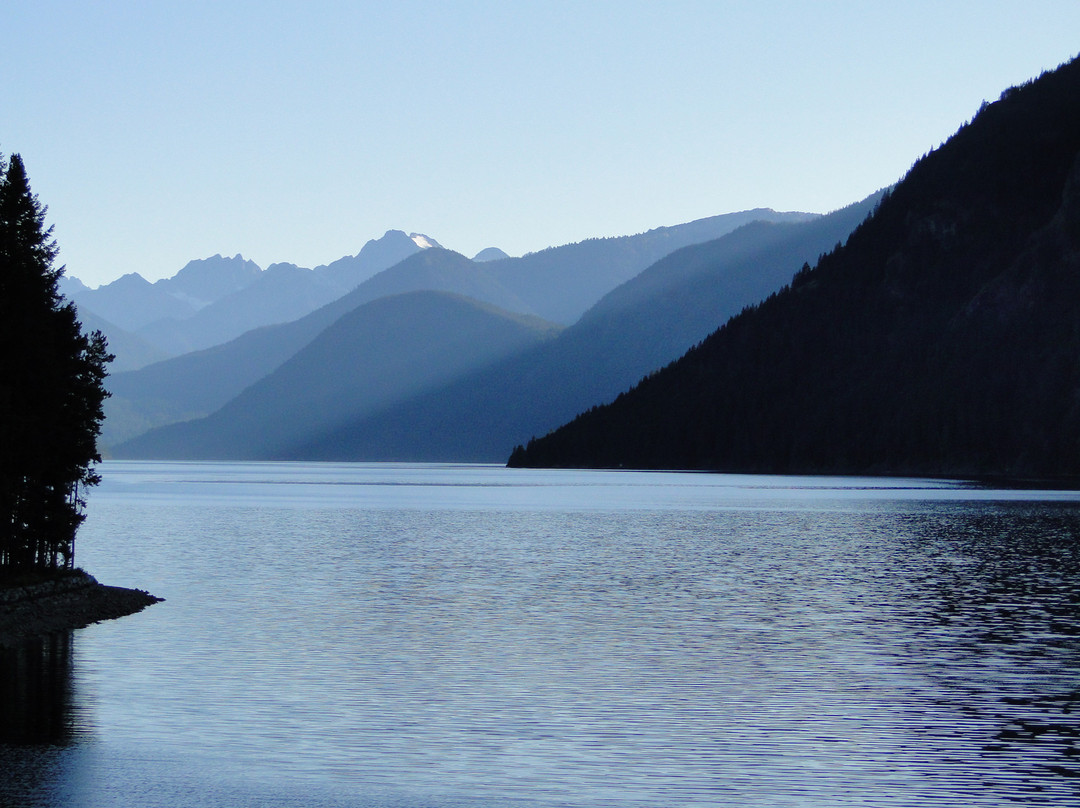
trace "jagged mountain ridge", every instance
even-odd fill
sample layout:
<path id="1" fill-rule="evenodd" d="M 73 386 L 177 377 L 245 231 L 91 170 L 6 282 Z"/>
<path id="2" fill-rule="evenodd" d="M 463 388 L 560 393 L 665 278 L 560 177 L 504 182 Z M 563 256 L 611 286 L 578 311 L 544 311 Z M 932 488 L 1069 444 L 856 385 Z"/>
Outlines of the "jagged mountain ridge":
<path id="1" fill-rule="evenodd" d="M 290 264 L 275 264 L 265 270 L 238 255 L 230 259 L 219 256 L 190 262 L 175 276 L 152 283 L 133 273 L 92 291 L 68 281 L 66 294 L 84 311 L 92 312 L 138 336 L 168 357 L 218 345 L 260 326 L 294 320 L 343 295 L 369 277 L 421 250 L 419 245 L 402 231 L 389 231 L 380 238 L 367 241 L 359 253 L 310 270 Z"/>

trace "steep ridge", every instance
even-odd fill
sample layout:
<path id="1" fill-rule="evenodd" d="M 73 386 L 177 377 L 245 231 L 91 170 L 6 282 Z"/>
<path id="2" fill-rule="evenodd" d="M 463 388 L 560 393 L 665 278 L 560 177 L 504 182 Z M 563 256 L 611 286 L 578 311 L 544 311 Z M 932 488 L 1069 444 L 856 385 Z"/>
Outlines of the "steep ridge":
<path id="1" fill-rule="evenodd" d="M 609 294 L 559 337 L 389 410 L 366 417 L 358 417 L 324 439 L 298 447 L 294 457 L 334 459 L 453 460 L 504 460 L 514 444 L 555 427 L 586 407 L 609 400 L 644 375 L 674 359 L 717 327 L 725 318 L 783 286 L 804 262 L 813 260 L 847 236 L 872 208 L 878 195 L 824 217 L 800 223 L 753 222 L 717 240 L 676 251 Z"/>
<path id="2" fill-rule="evenodd" d="M 461 296 L 440 292 L 421 291 L 379 298 L 345 314 L 288 361 L 207 418 L 163 427 L 116 448 L 113 455 L 213 459 L 276 459 L 290 456 L 296 443 L 306 443 L 335 429 L 351 417 L 391 406 L 396 402 L 551 337 L 559 328 L 536 318 L 513 314 Z"/>
<path id="3" fill-rule="evenodd" d="M 978 475 L 1076 476 L 1080 471 L 1080 310 L 1080 62 L 1074 61 L 1023 86 L 1006 91 L 938 149 L 921 159 L 846 244 L 797 277 L 791 287 L 730 321 L 704 343 L 608 406 L 589 411 L 550 435 L 513 454 L 512 465 L 722 469 L 742 471 Z"/>

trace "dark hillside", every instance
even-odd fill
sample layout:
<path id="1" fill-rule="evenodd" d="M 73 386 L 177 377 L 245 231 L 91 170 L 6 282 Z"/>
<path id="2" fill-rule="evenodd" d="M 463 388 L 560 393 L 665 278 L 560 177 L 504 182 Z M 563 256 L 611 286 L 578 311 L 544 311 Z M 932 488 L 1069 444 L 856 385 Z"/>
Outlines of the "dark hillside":
<path id="1" fill-rule="evenodd" d="M 1075 61 L 1024 86 L 1008 90 L 940 148 L 919 161 L 846 244 L 797 277 L 790 288 L 734 318 L 700 346 L 607 407 L 595 409 L 512 457 L 520 465 L 694 468 L 772 472 L 1067 475 L 1080 473 L 1080 85 L 1080 63 Z"/>

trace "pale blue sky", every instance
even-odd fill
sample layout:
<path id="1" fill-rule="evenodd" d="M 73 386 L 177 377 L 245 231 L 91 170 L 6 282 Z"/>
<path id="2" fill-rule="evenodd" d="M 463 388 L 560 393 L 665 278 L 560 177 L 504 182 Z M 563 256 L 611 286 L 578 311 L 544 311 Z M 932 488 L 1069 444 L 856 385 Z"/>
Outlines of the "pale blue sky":
<path id="1" fill-rule="evenodd" d="M 909 1 L 583 2 L 388 2 L 202 2 L 7 0 L 0 28 L 0 152 L 23 154 L 33 186 L 49 212 L 68 272 L 93 286 L 134 270 L 151 280 L 172 275 L 190 259 L 238 252 L 264 266 L 280 260 L 311 267 L 353 253 L 389 228 L 423 232 L 469 256 L 490 245 L 517 254 L 595 236 L 621 235 L 755 206 L 827 212 L 897 180 L 916 158 L 944 140 L 987 99 L 1080 53 L 1080 2 Z"/>

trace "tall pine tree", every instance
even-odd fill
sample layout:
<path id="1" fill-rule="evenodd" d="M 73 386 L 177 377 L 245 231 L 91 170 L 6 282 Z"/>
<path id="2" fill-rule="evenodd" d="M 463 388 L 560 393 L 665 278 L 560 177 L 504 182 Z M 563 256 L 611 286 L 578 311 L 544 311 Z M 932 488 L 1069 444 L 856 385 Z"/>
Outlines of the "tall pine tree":
<path id="1" fill-rule="evenodd" d="M 45 226 L 46 209 L 31 192 L 22 158 L 14 154 L 5 168 L 0 162 L 0 573 L 72 567 L 75 532 L 83 520 L 84 491 L 99 481 L 93 465 L 101 460 L 96 444 L 104 414 L 106 364 L 112 359 L 102 333 L 84 334 L 75 307 L 61 296 L 57 285 L 64 269 L 54 267 L 57 251 L 51 228 Z"/>

